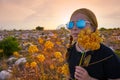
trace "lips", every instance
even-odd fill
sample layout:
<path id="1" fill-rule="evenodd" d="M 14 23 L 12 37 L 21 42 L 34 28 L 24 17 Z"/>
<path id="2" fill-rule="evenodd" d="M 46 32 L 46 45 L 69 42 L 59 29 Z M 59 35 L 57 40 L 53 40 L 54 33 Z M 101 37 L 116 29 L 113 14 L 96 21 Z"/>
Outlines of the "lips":
<path id="1" fill-rule="evenodd" d="M 73 33 L 73 36 L 76 37 L 78 36 L 78 33 Z"/>

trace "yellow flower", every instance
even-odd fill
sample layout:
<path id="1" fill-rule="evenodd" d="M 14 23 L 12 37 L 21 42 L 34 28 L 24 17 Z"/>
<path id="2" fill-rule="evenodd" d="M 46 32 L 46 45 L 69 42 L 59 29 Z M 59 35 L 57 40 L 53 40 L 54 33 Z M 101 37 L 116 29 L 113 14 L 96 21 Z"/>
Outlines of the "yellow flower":
<path id="1" fill-rule="evenodd" d="M 36 45 L 31 45 L 30 47 L 29 45 L 28 51 L 29 53 L 33 53 L 38 52 L 38 49 Z"/>
<path id="2" fill-rule="evenodd" d="M 56 42 L 57 45 L 61 45 L 61 42 Z"/>
<path id="3" fill-rule="evenodd" d="M 37 64 L 36 62 L 31 62 L 30 66 L 32 67 L 30 68 L 34 68 L 38 65 Z"/>
<path id="4" fill-rule="evenodd" d="M 41 62 L 43 62 L 45 60 L 45 56 L 41 54 L 37 56 L 37 59 Z"/>
<path id="5" fill-rule="evenodd" d="M 53 64 L 50 64 L 50 68 L 52 71 L 55 67 Z"/>
<path id="6" fill-rule="evenodd" d="M 55 46 L 54 45 L 51 41 L 46 41 L 45 46 L 44 44 L 45 48 L 49 49 L 51 49 Z"/>
<path id="7" fill-rule="evenodd" d="M 4 52 L 3 51 L 3 49 L 0 49 L 0 53 Z"/>
<path id="8" fill-rule="evenodd" d="M 56 38 L 57 38 L 57 34 L 54 34 L 55 35 L 51 37 Z"/>
<path id="9" fill-rule="evenodd" d="M 19 57 L 21 55 L 19 53 L 15 51 L 14 53 L 13 51 L 13 55 L 16 57 Z"/>
<path id="10" fill-rule="evenodd" d="M 57 73 L 61 73 L 62 75 L 62 67 L 57 67 Z"/>
<path id="11" fill-rule="evenodd" d="M 78 44 L 82 46 L 85 50 L 96 50 L 100 48 L 100 44 L 102 41 L 102 37 L 101 39 L 100 34 L 98 30 L 94 31 L 96 32 L 91 32 L 91 29 L 89 28 L 87 28 L 83 30 L 79 33 L 78 38 Z"/>
<path id="12" fill-rule="evenodd" d="M 44 40 L 41 38 L 38 39 L 38 40 L 40 44 L 42 44 Z"/>
<path id="13" fill-rule="evenodd" d="M 70 44 L 66 44 L 66 47 L 69 48 Z"/>
<path id="14" fill-rule="evenodd" d="M 69 73 L 69 69 L 67 64 L 64 64 L 62 67 L 62 73 L 67 76 Z"/>
<path id="15" fill-rule="evenodd" d="M 55 52 L 54 54 L 55 58 L 61 58 L 62 56 L 61 52 Z"/>
<path id="16" fill-rule="evenodd" d="M 64 42 L 63 38 L 61 41 L 62 42 Z"/>
<path id="17" fill-rule="evenodd" d="M 91 42 L 91 47 L 92 45 L 91 50 L 96 50 L 100 48 L 100 44 L 93 42 L 92 44 Z"/>
<path id="18" fill-rule="evenodd" d="M 62 62 L 65 60 L 63 58 L 59 58 L 59 62 L 63 63 Z"/>
<path id="19" fill-rule="evenodd" d="M 30 65 L 27 61 L 25 64 L 26 69 L 27 68 L 31 67 L 30 66 Z"/>

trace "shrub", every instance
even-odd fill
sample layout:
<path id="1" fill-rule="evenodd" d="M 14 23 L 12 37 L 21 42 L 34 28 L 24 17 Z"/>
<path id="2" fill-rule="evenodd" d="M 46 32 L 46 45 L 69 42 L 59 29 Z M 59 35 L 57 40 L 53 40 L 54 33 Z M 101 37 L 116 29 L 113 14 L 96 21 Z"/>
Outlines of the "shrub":
<path id="1" fill-rule="evenodd" d="M 5 57 L 8 57 L 12 55 L 14 51 L 19 51 L 20 50 L 19 45 L 19 44 L 16 38 L 12 37 L 8 36 L 10 37 L 5 38 L 1 41 L 0 42 L 0 49 L 2 49 L 3 50 L 2 55 L 0 52 L 0 56 L 2 56 L 2 58 L 4 54 L 4 58 Z"/>

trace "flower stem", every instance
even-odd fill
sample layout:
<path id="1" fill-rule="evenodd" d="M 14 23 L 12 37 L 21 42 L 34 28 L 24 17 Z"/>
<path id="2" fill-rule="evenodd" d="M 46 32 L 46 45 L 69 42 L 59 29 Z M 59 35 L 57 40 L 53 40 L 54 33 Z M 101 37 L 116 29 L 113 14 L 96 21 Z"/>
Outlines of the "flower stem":
<path id="1" fill-rule="evenodd" d="M 82 52 L 82 54 L 79 65 L 80 67 L 82 64 L 82 63 L 84 56 L 84 52 Z M 75 78 L 74 80 L 76 80 Z"/>
<path id="2" fill-rule="evenodd" d="M 84 54 L 84 52 L 82 52 L 82 55 L 80 61 L 79 66 L 81 66 L 83 60 Z"/>

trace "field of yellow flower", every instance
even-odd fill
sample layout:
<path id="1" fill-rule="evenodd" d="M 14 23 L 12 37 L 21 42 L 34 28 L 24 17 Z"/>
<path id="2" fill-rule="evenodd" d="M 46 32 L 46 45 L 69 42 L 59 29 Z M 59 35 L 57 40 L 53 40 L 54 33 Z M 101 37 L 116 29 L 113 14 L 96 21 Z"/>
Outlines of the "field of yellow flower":
<path id="1" fill-rule="evenodd" d="M 67 76 L 68 78 L 69 73 L 68 66 L 65 60 L 65 56 L 66 50 L 68 43 L 66 42 L 68 38 L 67 37 L 65 38 L 61 38 L 59 34 L 54 32 L 52 36 L 47 36 L 47 38 L 43 36 L 39 37 L 37 41 L 33 42 L 28 42 L 30 43 L 27 49 L 27 51 L 26 53 L 14 52 L 13 55 L 15 58 L 19 59 L 24 57 L 26 60 L 26 62 L 19 65 L 13 65 L 12 68 L 12 80 L 66 80 Z M 62 34 L 64 33 L 59 33 Z M 28 43 L 23 43 L 26 44 Z M 39 43 L 37 44 L 34 43 Z"/>
<path id="2" fill-rule="evenodd" d="M 10 59 L 6 59 L 0 60 L 0 72 L 1 74 L 2 70 L 5 70 L 11 74 L 12 75 L 6 75 L 7 78 L 1 80 L 66 80 L 69 76 L 68 66 L 65 60 L 65 56 L 67 47 L 69 46 L 69 41 L 70 33 L 65 30 L 56 30 L 52 31 L 47 31 L 39 32 L 40 34 L 36 36 L 32 35 L 38 33 L 37 31 L 31 31 L 29 32 L 29 36 L 25 37 L 27 38 L 26 41 L 23 35 L 22 37 L 22 30 L 21 32 L 20 30 L 21 34 L 16 36 L 17 38 L 18 36 L 19 41 L 21 44 L 22 50 L 18 52 L 17 51 L 13 52 L 13 57 Z M 98 31 L 97 31 L 91 34 L 91 31 L 88 29 L 84 30 L 86 31 L 81 31 L 81 33 L 79 33 L 78 39 L 78 43 L 84 47 L 86 51 L 87 50 L 95 50 L 100 48 L 99 43 L 103 40 L 99 37 L 100 35 Z M 85 64 L 82 66 L 87 66 L 88 62 L 89 64 L 89 60 L 91 57 L 90 55 L 86 60 Z M 1 48 L 0 50 L 0 53 L 4 52 Z M 81 64 L 82 59 L 82 57 L 80 62 Z M 4 71 L 3 72 L 2 74 L 6 72 Z M 20 38 L 23 37 L 22 39 Z M 92 45 L 94 46 L 89 46 Z M 12 58 L 12 62 L 11 60 Z M 89 36 L 91 37 L 88 37 Z M 23 62 L 20 62 L 21 61 Z"/>

